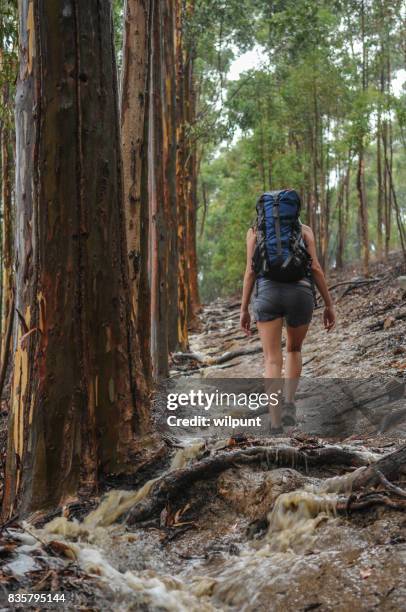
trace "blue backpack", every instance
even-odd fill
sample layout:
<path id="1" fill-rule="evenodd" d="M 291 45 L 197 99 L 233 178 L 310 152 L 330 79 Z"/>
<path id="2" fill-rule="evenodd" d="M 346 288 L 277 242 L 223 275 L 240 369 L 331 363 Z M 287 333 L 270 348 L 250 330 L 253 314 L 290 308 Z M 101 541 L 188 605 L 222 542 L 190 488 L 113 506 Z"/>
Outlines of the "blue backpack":
<path id="1" fill-rule="evenodd" d="M 256 276 L 262 276 L 282 282 L 292 282 L 300 280 L 310 275 L 311 259 L 307 251 L 302 237 L 301 226 L 299 219 L 301 204 L 300 198 L 296 191 L 289 189 L 285 190 L 266 192 L 261 195 L 257 202 L 256 245 L 252 262 L 252 266 Z"/>

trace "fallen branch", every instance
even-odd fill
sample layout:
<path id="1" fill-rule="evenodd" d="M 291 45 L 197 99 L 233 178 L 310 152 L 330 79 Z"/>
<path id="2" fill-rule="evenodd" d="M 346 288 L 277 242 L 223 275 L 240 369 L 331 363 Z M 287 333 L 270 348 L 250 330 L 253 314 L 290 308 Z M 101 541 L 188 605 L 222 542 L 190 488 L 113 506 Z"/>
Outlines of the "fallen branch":
<path id="1" fill-rule="evenodd" d="M 317 354 L 313 356 L 306 361 L 302 363 L 304 364 L 301 365 L 305 366 L 312 362 L 318 355 Z"/>
<path id="2" fill-rule="evenodd" d="M 381 483 L 385 488 L 387 490 L 403 498 L 406 498 L 406 491 L 390 482 L 379 470 L 376 470 L 377 474 L 378 477 Z"/>
<path id="3" fill-rule="evenodd" d="M 330 292 L 331 291 L 341 286 L 350 285 L 356 287 L 362 285 L 374 283 L 384 280 L 384 278 L 375 278 L 373 279 L 365 279 L 345 281 L 340 282 L 333 285 L 328 288 Z"/>
<path id="4" fill-rule="evenodd" d="M 377 331 L 384 328 L 384 324 L 387 319 L 382 319 L 373 324 L 368 326 L 367 329 L 373 331 Z M 406 312 L 394 316 L 393 318 L 396 320 L 402 320 L 406 319 Z"/>
<path id="5" fill-rule="evenodd" d="M 169 500 L 174 498 L 197 481 L 209 479 L 218 475 L 224 471 L 239 464 L 260 464 L 264 462 L 267 466 L 301 468 L 306 471 L 311 467 L 332 465 L 358 467 L 365 466 L 366 462 L 365 456 L 359 452 L 346 450 L 336 446 L 301 449 L 286 446 L 270 447 L 259 446 L 231 451 L 226 451 L 203 459 L 185 468 L 171 471 L 158 480 L 152 487 L 148 496 L 131 509 L 127 516 L 127 521 L 130 525 L 147 519 L 161 511 Z"/>

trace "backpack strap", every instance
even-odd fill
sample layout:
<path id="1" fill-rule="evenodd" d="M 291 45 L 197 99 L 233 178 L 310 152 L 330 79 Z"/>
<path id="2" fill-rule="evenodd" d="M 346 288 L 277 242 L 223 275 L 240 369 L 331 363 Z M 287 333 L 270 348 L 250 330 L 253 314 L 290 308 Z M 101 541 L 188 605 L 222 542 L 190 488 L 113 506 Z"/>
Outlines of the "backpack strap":
<path id="1" fill-rule="evenodd" d="M 283 259 L 282 258 L 282 247 L 281 238 L 280 219 L 279 208 L 280 192 L 277 192 L 276 197 L 274 195 L 273 211 L 273 215 L 275 223 L 275 232 L 277 243 L 277 255 L 279 260 Z"/>
<path id="2" fill-rule="evenodd" d="M 284 269 L 287 268 L 293 258 L 293 252 L 298 248 L 300 248 L 300 240 L 301 236 L 299 235 L 300 236 L 296 236 L 291 247 L 291 252 L 282 264 L 280 269 Z"/>

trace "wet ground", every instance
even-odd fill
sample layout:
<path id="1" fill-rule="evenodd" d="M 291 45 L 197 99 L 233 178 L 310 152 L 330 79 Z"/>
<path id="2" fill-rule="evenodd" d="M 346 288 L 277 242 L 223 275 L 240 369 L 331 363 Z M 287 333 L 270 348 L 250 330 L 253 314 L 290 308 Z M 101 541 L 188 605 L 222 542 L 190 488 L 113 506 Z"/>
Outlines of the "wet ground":
<path id="1" fill-rule="evenodd" d="M 0 553 L 1 563 L 2 609 L 17 609 L 19 605 L 7 603 L 6 593 L 65 593 L 63 609 L 181 611 L 291 611 L 406 610 L 406 515 L 402 512 L 378 508 L 341 515 L 335 514 L 336 495 L 325 493 L 325 479 L 350 474 L 355 468 L 336 465 L 305 469 L 295 465 L 266 464 L 236 465 L 212 478 L 194 483 L 169 502 L 159 515 L 152 516 L 141 525 L 130 527 L 123 522 L 127 510 L 146 497 L 153 483 L 137 491 L 108 492 L 101 505 L 82 522 L 58 518 L 39 529 L 29 524 L 3 530 Z M 389 279 L 387 270 L 377 268 L 374 273 L 379 282 L 356 288 L 338 300 L 338 323 L 336 331 L 326 335 L 321 325 L 321 311 L 317 311 L 303 353 L 304 377 L 330 379 L 376 379 L 392 377 L 402 381 L 406 368 L 406 307 L 395 277 L 402 271 L 393 265 Z M 238 329 L 238 303 L 220 300 L 203 310 L 200 330 L 191 336 L 191 350 L 198 358 L 175 356 L 172 368 L 172 388 L 185 389 L 191 378 L 261 378 L 263 369 L 257 333 L 247 340 Z M 385 431 L 378 433 L 384 417 L 402 409 L 402 404 L 389 401 L 387 395 L 369 404 L 369 411 L 357 410 L 349 431 L 342 431 L 342 448 L 361 451 L 367 463 L 401 446 L 406 435 L 401 414 L 395 423 L 386 419 Z M 168 470 L 193 465 L 199 458 L 257 442 L 207 436 L 205 441 L 187 428 L 168 439 L 172 449 L 172 463 Z M 298 401 L 299 424 L 279 438 L 260 438 L 259 444 L 302 447 L 332 443 L 332 436 L 314 438 L 315 428 L 324 427 L 319 408 L 312 415 L 307 397 Z M 216 364 L 208 363 L 229 352 L 251 349 L 250 353 Z M 338 298 L 349 286 L 339 286 L 335 291 Z M 406 475 L 396 483 L 405 489 Z M 50 604 L 50 609 L 61 609 L 61 604 Z"/>

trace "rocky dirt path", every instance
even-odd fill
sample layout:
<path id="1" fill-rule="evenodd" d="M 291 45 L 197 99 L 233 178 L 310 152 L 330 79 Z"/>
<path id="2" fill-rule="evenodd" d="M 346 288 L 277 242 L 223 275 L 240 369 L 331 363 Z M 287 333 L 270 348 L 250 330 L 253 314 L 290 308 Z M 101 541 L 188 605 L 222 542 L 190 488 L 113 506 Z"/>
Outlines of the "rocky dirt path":
<path id="1" fill-rule="evenodd" d="M 317 308 L 303 349 L 304 376 L 319 376 L 362 378 L 383 373 L 393 375 L 404 376 L 406 371 L 406 291 L 399 286 L 398 277 L 405 272 L 401 263 L 393 263 L 390 269 L 377 266 L 368 284 L 357 285 L 361 279 L 350 272 L 338 278 L 332 275 L 329 285 L 348 282 L 333 290 L 337 313 L 337 327 L 327 335 L 322 325 L 322 308 Z M 255 326 L 253 336 L 248 340 L 238 328 L 238 300 L 218 300 L 204 307 L 202 331 L 191 335 L 191 350 L 215 357 L 224 352 L 249 348 L 256 348 L 260 346 Z M 205 376 L 219 375 L 219 369 L 227 376 L 262 377 L 263 369 L 261 354 L 237 357 L 225 366 L 205 372 Z"/>
<path id="2" fill-rule="evenodd" d="M 395 258 L 390 266 L 376 266 L 371 278 L 366 282 L 352 272 L 330 279 L 337 310 L 337 327 L 327 334 L 322 325 L 322 308 L 317 308 L 303 348 L 303 376 L 307 381 L 316 380 L 325 386 L 330 381 L 345 382 L 356 397 L 381 396 L 380 389 L 393 379 L 402 382 L 406 381 L 406 294 L 399 284 L 399 276 L 404 273 L 404 265 Z M 260 342 L 255 324 L 252 325 L 253 336 L 247 338 L 239 328 L 239 299 L 227 300 L 218 299 L 204 308 L 201 316 L 200 329 L 191 335 L 191 352 L 185 356 L 175 353 L 172 374 L 175 378 L 181 375 L 206 378 L 246 378 L 259 379 L 263 377 L 263 362 Z M 397 402 L 387 402 L 387 396 L 369 404 L 368 409 L 372 416 L 372 424 L 365 410 L 358 412 L 356 431 L 352 431 L 354 420 L 347 424 L 347 434 L 368 435 L 376 434 L 389 412 L 395 414 L 393 421 L 386 419 L 383 429 L 386 434 L 406 438 L 406 408 L 404 396 Z M 306 431 L 321 435 L 325 433 L 315 423 L 313 419 Z M 365 387 L 357 392 L 355 381 L 367 381 Z M 300 413 L 301 408 L 299 400 L 298 407 Z"/>

